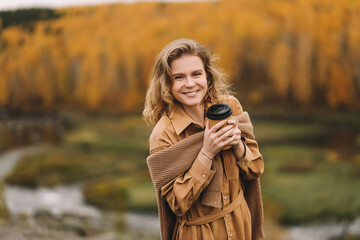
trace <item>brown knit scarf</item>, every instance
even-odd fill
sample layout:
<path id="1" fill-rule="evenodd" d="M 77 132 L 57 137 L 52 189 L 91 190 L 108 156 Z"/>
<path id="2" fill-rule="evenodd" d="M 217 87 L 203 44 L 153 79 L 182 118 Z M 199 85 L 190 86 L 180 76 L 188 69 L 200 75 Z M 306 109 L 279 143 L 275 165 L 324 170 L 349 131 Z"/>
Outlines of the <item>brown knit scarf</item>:
<path id="1" fill-rule="evenodd" d="M 159 212 L 162 239 L 165 240 L 171 239 L 172 233 L 176 219 L 175 216 L 165 200 L 162 199 L 160 192 L 162 187 L 181 173 L 185 172 L 191 167 L 199 152 L 203 143 L 204 132 L 200 132 L 192 135 L 165 149 L 151 155 L 147 158 L 147 162 L 150 172 L 151 177 L 157 193 L 157 197 Z M 253 239 L 257 239 L 263 237 L 262 223 L 263 221 L 263 215 L 260 185 L 259 179 L 251 181 L 244 181 L 245 187 L 244 195 L 249 207 L 252 217 Z M 214 176 L 210 183 L 201 195 L 201 204 L 219 208 L 221 205 L 221 185 L 223 168 L 220 157 L 216 156 L 212 166 L 216 171 Z M 253 129 L 249 116 L 247 112 L 244 112 L 235 117 L 243 136 L 254 140 Z"/>

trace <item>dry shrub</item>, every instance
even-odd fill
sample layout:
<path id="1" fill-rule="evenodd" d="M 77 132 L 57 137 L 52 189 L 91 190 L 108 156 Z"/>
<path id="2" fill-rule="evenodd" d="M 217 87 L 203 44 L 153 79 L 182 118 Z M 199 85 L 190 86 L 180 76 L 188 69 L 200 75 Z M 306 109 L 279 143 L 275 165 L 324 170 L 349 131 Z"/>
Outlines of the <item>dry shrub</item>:
<path id="1" fill-rule="evenodd" d="M 128 200 L 129 198 L 128 189 L 131 185 L 129 179 L 123 179 L 117 178 L 113 179 L 107 178 L 103 178 L 105 179 L 95 180 L 84 184 L 83 191 L 86 202 L 104 208 L 112 209 L 120 211 L 126 209 Z"/>
<path id="2" fill-rule="evenodd" d="M 6 220 L 9 219 L 10 216 L 9 211 L 6 204 L 4 195 L 5 185 L 2 178 L 0 178 L 0 224 L 2 220 Z"/>

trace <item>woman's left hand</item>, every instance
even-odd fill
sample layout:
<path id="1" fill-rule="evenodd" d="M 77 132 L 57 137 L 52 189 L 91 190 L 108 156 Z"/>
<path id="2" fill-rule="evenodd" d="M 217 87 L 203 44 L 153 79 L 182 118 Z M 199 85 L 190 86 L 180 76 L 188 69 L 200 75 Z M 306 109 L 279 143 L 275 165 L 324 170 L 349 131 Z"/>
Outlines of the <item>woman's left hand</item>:
<path id="1" fill-rule="evenodd" d="M 231 145 L 234 151 L 237 156 L 243 156 L 244 154 L 244 147 L 241 138 L 241 131 L 238 127 L 237 123 L 235 119 L 231 119 L 226 122 L 230 125 L 234 125 L 233 132 L 233 133 L 230 137 L 234 136 L 235 134 L 235 137 L 233 141 L 228 144 Z"/>
<path id="2" fill-rule="evenodd" d="M 241 132 L 237 125 L 236 121 L 233 119 L 227 121 L 227 124 L 231 125 L 235 125 L 234 126 L 232 129 L 232 134 L 227 138 L 230 138 L 234 136 L 234 140 L 232 142 L 231 141 L 229 145 L 232 145 L 234 147 L 240 143 L 241 143 Z"/>

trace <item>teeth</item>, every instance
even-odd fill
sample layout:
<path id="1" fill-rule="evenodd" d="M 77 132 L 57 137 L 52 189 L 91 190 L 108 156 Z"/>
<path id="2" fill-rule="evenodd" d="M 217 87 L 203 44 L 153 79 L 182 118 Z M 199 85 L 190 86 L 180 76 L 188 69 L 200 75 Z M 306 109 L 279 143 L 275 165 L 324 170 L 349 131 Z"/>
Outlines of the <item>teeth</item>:
<path id="1" fill-rule="evenodd" d="M 194 92 L 189 92 L 185 94 L 188 96 L 193 96 L 198 92 L 196 91 L 192 91 Z"/>

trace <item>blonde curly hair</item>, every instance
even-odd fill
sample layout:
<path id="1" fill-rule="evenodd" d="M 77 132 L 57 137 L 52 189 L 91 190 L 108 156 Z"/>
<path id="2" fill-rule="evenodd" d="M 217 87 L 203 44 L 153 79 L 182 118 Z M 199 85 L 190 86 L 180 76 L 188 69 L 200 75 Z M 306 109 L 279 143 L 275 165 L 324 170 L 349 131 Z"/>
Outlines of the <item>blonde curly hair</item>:
<path id="1" fill-rule="evenodd" d="M 171 64 L 174 60 L 178 58 L 184 54 L 188 54 L 200 57 L 204 65 L 204 69 L 206 73 L 208 85 L 208 90 L 204 98 L 204 101 L 213 101 L 218 102 L 220 96 L 229 94 L 228 88 L 229 86 L 226 81 L 224 73 L 216 66 L 217 57 L 211 54 L 210 49 L 198 44 L 195 40 L 182 38 L 173 41 L 163 48 L 163 50 L 157 55 L 152 72 L 152 77 L 146 96 L 143 114 L 144 120 L 149 124 L 155 125 L 160 119 L 163 114 L 166 113 L 170 115 L 173 110 L 175 100 L 171 92 L 172 83 Z"/>

